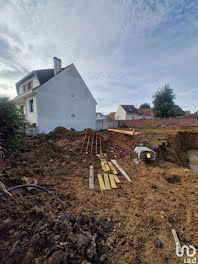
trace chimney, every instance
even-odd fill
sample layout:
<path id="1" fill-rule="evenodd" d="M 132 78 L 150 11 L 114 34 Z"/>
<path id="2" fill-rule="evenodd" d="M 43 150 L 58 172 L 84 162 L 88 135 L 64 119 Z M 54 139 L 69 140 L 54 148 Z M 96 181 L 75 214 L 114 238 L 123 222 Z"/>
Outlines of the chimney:
<path id="1" fill-rule="evenodd" d="M 62 69 L 62 64 L 61 59 L 60 59 L 56 57 L 53 58 L 54 62 L 54 75 L 58 74 Z"/>

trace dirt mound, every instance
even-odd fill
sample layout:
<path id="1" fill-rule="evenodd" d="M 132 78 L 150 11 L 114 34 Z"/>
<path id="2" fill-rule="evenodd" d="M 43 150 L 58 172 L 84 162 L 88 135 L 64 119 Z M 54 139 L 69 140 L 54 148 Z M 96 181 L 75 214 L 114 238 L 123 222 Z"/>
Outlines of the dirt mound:
<path id="1" fill-rule="evenodd" d="M 107 153 L 108 159 L 115 158 L 120 166 L 124 169 L 131 179 L 131 184 L 120 174 L 118 176 L 121 182 L 117 189 L 105 190 L 103 196 L 100 190 L 96 175 L 102 173 L 100 161 L 97 156 L 80 152 L 82 144 L 86 131 L 75 131 L 59 127 L 47 135 L 26 139 L 23 145 L 23 151 L 16 156 L 11 157 L 0 164 L 1 180 L 7 188 L 30 181 L 37 182 L 59 197 L 62 202 L 37 189 L 21 189 L 13 192 L 13 197 L 0 197 L 0 255 L 1 263 L 9 264 L 13 263 L 43 263 L 47 264 L 76 263 L 86 264 L 90 263 L 135 264 L 139 263 L 146 264 L 166 263 L 170 264 L 181 263 L 181 259 L 175 255 L 175 244 L 171 232 L 172 227 L 176 230 L 182 245 L 189 245 L 198 246 L 198 238 L 197 221 L 198 217 L 197 196 L 197 174 L 180 165 L 175 156 L 186 142 L 183 138 L 158 132 L 142 134 L 132 139 L 124 137 L 114 137 L 108 132 L 102 133 L 103 153 Z M 167 147 L 174 150 L 172 156 L 170 152 L 163 152 L 165 156 L 175 157 L 172 164 L 165 159 L 159 159 L 159 153 L 154 164 L 134 163 L 134 155 L 133 148 L 139 144 L 158 146 L 165 138 L 169 138 Z M 89 165 L 94 165 L 95 190 L 88 190 Z M 120 154 L 121 149 L 127 150 L 127 154 Z M 181 156 L 177 155 L 180 161 L 182 162 Z M 167 146 L 163 142 L 163 148 Z"/>
<path id="2" fill-rule="evenodd" d="M 0 253 L 1 259 L 1 263 L 32 263 L 33 259 L 35 263 L 76 263 L 87 263 L 88 261 L 92 263 L 100 263 L 101 258 L 105 260 L 108 252 L 108 248 L 104 246 L 112 229 L 112 222 L 96 214 L 92 214 L 84 212 L 83 208 L 78 209 L 77 212 L 73 213 L 68 209 L 63 212 L 61 208 L 55 201 L 51 201 L 54 208 L 52 213 L 48 204 L 44 206 L 36 201 L 37 206 L 34 201 L 24 204 L 23 197 L 16 194 L 17 200 L 4 203 L 1 207 L 0 217 L 1 217 L 0 229 L 1 237 L 1 248 Z M 7 246 L 11 244 L 11 247 Z"/>
<path id="3" fill-rule="evenodd" d="M 68 190 L 70 181 L 74 175 L 83 178 L 87 178 L 87 172 L 91 163 L 98 159 L 95 157 L 84 157 L 80 154 L 80 150 L 85 131 L 68 130 L 62 127 L 58 127 L 49 134 L 25 140 L 23 150 L 18 156 L 12 157 L 4 162 L 1 166 L 2 173 L 1 178 L 8 188 L 12 186 L 26 183 L 23 179 L 36 179 L 39 185 L 45 186 L 60 197 L 65 203 L 66 211 L 64 211 L 58 202 L 42 193 L 37 190 L 20 190 L 15 192 L 12 198 L 0 204 L 0 214 L 2 221 L 0 225 L 1 241 L 0 255 L 2 263 L 25 263 L 30 262 L 34 259 L 35 263 L 82 263 L 88 261 L 92 263 L 99 263 L 101 258 L 105 261 L 106 257 L 106 250 L 103 246 L 112 228 L 112 223 L 106 219 L 92 212 L 87 212 L 75 205 L 75 191 Z M 76 166 L 82 162 L 85 169 L 87 170 L 78 172 Z M 61 186 L 61 182 L 67 182 L 66 186 Z"/>

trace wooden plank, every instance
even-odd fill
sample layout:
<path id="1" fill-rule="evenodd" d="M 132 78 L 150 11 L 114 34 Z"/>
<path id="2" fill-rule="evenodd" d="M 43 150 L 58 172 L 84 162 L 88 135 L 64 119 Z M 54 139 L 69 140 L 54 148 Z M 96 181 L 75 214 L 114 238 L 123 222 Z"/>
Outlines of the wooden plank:
<path id="1" fill-rule="evenodd" d="M 111 189 L 109 179 L 108 174 L 104 174 L 104 178 L 105 186 L 106 190 Z"/>
<path id="2" fill-rule="evenodd" d="M 104 183 L 103 178 L 101 174 L 97 174 L 100 187 L 101 190 L 105 190 L 106 189 Z"/>
<path id="3" fill-rule="evenodd" d="M 80 153 L 84 152 L 83 151 L 83 148 L 85 143 L 87 132 L 88 131 L 86 131 L 83 141 Z"/>
<path id="4" fill-rule="evenodd" d="M 97 132 L 96 134 L 96 141 L 95 139 L 96 145 L 95 144 L 96 149 L 96 157 L 98 153 L 97 152 Z"/>
<path id="5" fill-rule="evenodd" d="M 114 179 L 116 183 L 120 183 L 120 181 L 117 175 L 113 175 L 114 177 Z"/>
<path id="6" fill-rule="evenodd" d="M 101 166 L 103 171 L 106 172 L 107 172 L 105 164 L 102 162 L 101 161 Z"/>
<path id="7" fill-rule="evenodd" d="M 108 164 L 107 163 L 105 164 L 106 170 L 106 171 L 110 171 L 110 168 Z"/>
<path id="8" fill-rule="evenodd" d="M 86 149 L 86 153 L 84 154 L 88 154 L 89 143 L 90 139 L 90 135 L 89 133 L 88 138 Z"/>
<path id="9" fill-rule="evenodd" d="M 89 184 L 89 189 L 94 189 L 94 166 L 92 165 L 91 164 L 90 169 Z"/>
<path id="10" fill-rule="evenodd" d="M 124 130 L 112 129 L 108 129 L 108 131 L 115 132 L 123 134 L 132 135 L 132 137 L 135 133 L 137 135 L 142 133 L 139 132 L 129 131 Z"/>
<path id="11" fill-rule="evenodd" d="M 113 174 L 109 174 L 109 177 L 112 189 L 113 188 L 117 188 L 114 178 L 114 175 Z"/>
<path id="12" fill-rule="evenodd" d="M 116 160 L 111 160 L 111 161 L 118 169 L 129 182 L 131 182 L 131 180 L 129 176 L 127 174 L 119 165 Z"/>
<path id="13" fill-rule="evenodd" d="M 91 156 L 93 153 L 93 149 L 94 137 L 94 133 L 93 133 L 91 147 Z"/>
<path id="14" fill-rule="evenodd" d="M 114 175 L 115 173 L 117 175 L 118 174 L 113 165 L 112 162 L 108 162 L 110 168 Z"/>

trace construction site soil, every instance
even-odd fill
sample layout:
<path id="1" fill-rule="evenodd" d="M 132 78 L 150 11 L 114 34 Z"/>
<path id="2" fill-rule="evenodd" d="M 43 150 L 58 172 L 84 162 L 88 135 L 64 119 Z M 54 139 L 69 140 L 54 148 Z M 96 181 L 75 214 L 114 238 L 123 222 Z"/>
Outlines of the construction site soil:
<path id="1" fill-rule="evenodd" d="M 0 196 L 0 264 L 23 263 L 50 264 L 73 263 L 77 264 L 100 263 L 124 264 L 129 263 L 169 264 L 184 263 L 184 258 L 177 257 L 175 250 L 175 243 L 170 229 L 175 229 L 179 238 L 181 245 L 192 245 L 198 249 L 198 174 L 189 169 L 188 149 L 198 149 L 198 129 L 176 127 L 149 129 L 140 129 L 141 135 L 132 136 L 105 131 L 102 132 L 102 151 L 107 154 L 108 159 L 114 158 L 127 173 L 131 179 L 131 184 L 119 173 L 120 184 L 117 189 L 105 190 L 103 197 L 98 183 L 97 174 L 102 172 L 100 159 L 95 155 L 80 153 L 82 144 L 86 130 L 78 132 L 60 127 L 48 134 L 25 139 L 21 153 L 6 159 L 0 163 L 1 179 L 7 188 L 26 183 L 35 183 L 46 188 L 60 198 L 58 199 L 38 189 L 20 189 L 12 192 L 12 197 Z M 157 160 L 148 164 L 142 161 L 138 165 L 133 161 L 136 156 L 133 149 L 141 144 L 157 151 Z M 94 165 L 95 185 L 94 190 L 89 190 L 89 173 L 90 165 Z"/>

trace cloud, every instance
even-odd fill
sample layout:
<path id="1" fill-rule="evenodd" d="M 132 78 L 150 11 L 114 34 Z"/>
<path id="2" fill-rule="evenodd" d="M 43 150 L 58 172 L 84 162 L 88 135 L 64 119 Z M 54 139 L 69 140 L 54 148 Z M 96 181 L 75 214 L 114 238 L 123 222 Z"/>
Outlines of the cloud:
<path id="1" fill-rule="evenodd" d="M 36 69 L 53 67 L 52 56 L 61 57 L 65 66 L 74 62 L 98 103 L 98 111 L 107 113 L 116 109 L 118 105 L 123 103 L 140 104 L 146 101 L 152 103 L 152 96 L 159 87 L 168 82 L 172 85 L 176 93 L 176 103 L 188 109 L 196 110 L 198 97 L 195 86 L 198 82 L 197 69 L 198 45 L 198 2 L 183 0 L 164 0 L 160 1 L 150 0 L 116 0 L 101 1 L 85 0 L 81 1 L 75 0 L 59 0 L 55 1 L 49 0 L 38 1 L 26 0 L 9 0 L 0 5 L 0 11 L 2 15 L 0 19 L 0 82 L 13 87 L 6 90 L 6 94 L 15 94 L 15 83 L 29 71 Z"/>
<path id="2" fill-rule="evenodd" d="M 0 78 L 3 77 L 1 78 L 8 79 L 14 79 L 18 78 L 24 74 L 24 71 L 16 70 L 3 70 L 1 71 L 0 72 Z"/>
<path id="3" fill-rule="evenodd" d="M 0 84 L 0 89 L 5 89 L 5 90 L 9 88 L 9 86 L 5 84 L 1 83 Z"/>

